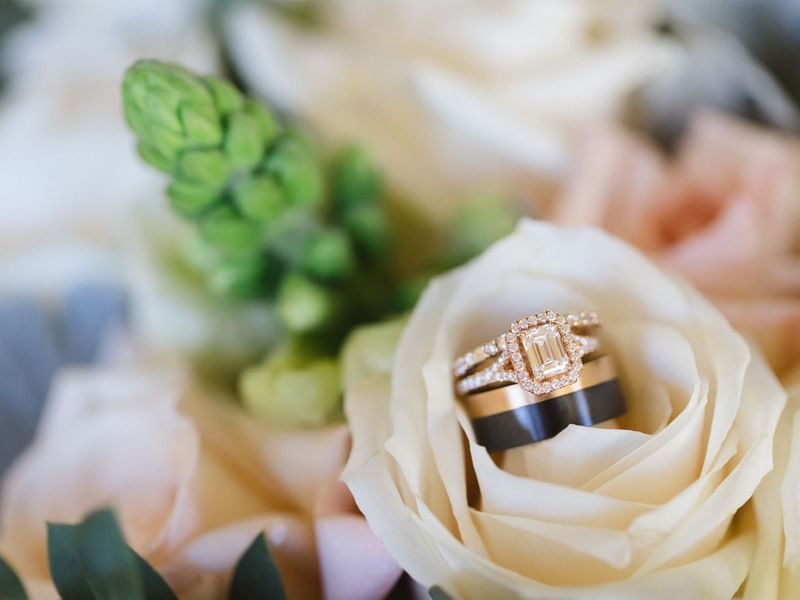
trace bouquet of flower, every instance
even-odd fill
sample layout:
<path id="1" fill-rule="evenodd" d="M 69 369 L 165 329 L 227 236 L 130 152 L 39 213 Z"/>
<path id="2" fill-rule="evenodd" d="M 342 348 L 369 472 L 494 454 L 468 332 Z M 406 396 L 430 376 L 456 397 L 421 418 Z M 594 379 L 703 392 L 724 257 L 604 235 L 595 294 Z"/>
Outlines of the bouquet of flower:
<path id="1" fill-rule="evenodd" d="M 66 600 L 488 598 L 553 599 L 800 598 L 800 426 L 800 112 L 795 75 L 770 60 L 759 26 L 800 54 L 782 9 L 703 9 L 668 3 L 625 7 L 584 3 L 346 2 L 215 3 L 210 13 L 191 2 L 169 14 L 159 2 L 128 9 L 60 10 L 44 1 L 33 14 L 13 10 L 8 89 L 0 101 L 0 149 L 7 151 L 8 190 L 19 190 L 0 233 L 0 448 L 0 598 Z"/>

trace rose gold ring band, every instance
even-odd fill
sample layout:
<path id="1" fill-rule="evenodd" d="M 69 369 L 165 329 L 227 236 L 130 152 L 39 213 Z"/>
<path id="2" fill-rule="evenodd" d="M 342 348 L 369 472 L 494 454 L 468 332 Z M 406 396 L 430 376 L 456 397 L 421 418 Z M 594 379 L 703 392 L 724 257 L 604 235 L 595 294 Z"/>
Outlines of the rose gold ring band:
<path id="1" fill-rule="evenodd" d="M 565 395 L 603 383 L 617 378 L 617 373 L 613 360 L 610 356 L 603 354 L 585 362 L 579 378 L 575 383 L 542 395 L 537 395 L 523 389 L 520 385 L 514 384 L 496 388 L 491 390 L 467 395 L 462 398 L 465 407 L 470 418 L 474 419 L 497 414 Z"/>

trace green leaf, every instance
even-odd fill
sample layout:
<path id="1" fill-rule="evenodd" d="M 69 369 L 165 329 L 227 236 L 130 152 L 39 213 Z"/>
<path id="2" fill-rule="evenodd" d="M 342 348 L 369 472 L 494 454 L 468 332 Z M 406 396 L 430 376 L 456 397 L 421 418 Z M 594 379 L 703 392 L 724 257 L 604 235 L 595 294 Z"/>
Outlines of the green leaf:
<path id="1" fill-rule="evenodd" d="M 145 591 L 145 598 L 148 600 L 177 600 L 177 596 L 163 579 L 160 574 L 147 563 L 146 560 L 136 553 L 132 548 L 128 547 L 136 565 Z"/>
<path id="2" fill-rule="evenodd" d="M 112 511 L 103 508 L 90 514 L 78 525 L 48 524 L 48 553 L 51 575 L 57 590 L 64 600 L 148 600 L 139 562 L 136 556 L 126 544 Z"/>
<path id="3" fill-rule="evenodd" d="M 79 600 L 94 599 L 95 596 L 84 576 L 80 551 L 79 526 L 72 525 L 48 523 L 48 555 L 51 577 L 60 595 L 63 600 Z"/>
<path id="4" fill-rule="evenodd" d="M 80 546 L 82 562 L 87 581 L 99 600 L 145 600 L 144 589 L 135 560 L 128 548 L 112 511 L 108 509 L 92 512 L 79 526 Z"/>
<path id="5" fill-rule="evenodd" d="M 28 597 L 26 593 L 23 585 L 19 578 L 11 567 L 0 557 L 0 598 L 7 600 L 27 600 Z"/>
<path id="6" fill-rule="evenodd" d="M 262 598 L 270 600 L 285 600 L 286 596 L 280 574 L 270 552 L 263 534 L 259 534 L 254 540 L 237 563 L 231 584 L 229 594 L 230 600 L 252 600 L 258 598 Z"/>

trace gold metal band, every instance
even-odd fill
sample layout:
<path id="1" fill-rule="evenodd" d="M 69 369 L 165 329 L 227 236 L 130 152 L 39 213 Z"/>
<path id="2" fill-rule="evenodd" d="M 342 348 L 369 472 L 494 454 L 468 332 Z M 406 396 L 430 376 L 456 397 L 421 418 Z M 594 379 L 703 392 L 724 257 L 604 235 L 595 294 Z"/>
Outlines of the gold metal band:
<path id="1" fill-rule="evenodd" d="M 462 400 L 471 419 L 493 415 L 575 392 L 616 378 L 617 374 L 613 359 L 608 355 L 604 354 L 585 362 L 579 378 L 574 384 L 555 390 L 547 394 L 537 395 L 530 393 L 517 384 L 507 385 L 484 392 L 476 393 L 464 396 Z"/>

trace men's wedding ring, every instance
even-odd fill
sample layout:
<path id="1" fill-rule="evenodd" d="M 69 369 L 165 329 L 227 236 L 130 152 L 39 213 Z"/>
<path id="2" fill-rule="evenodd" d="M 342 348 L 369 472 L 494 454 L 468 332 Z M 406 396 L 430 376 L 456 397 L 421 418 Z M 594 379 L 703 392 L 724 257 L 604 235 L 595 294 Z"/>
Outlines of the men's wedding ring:
<path id="1" fill-rule="evenodd" d="M 465 407 L 471 420 L 476 441 L 490 452 L 498 452 L 542 441 L 553 437 L 570 425 L 592 426 L 623 415 L 626 411 L 626 406 L 612 358 L 608 355 L 599 355 L 587 360 L 578 381 L 571 385 L 541 396 L 533 395 L 517 385 L 511 385 L 476 394 L 472 394 L 464 398 Z"/>

